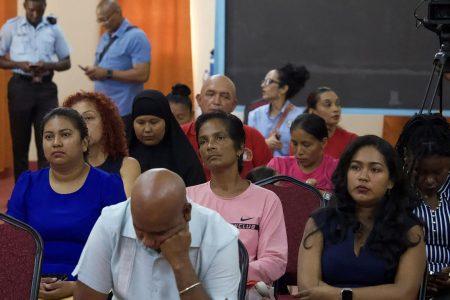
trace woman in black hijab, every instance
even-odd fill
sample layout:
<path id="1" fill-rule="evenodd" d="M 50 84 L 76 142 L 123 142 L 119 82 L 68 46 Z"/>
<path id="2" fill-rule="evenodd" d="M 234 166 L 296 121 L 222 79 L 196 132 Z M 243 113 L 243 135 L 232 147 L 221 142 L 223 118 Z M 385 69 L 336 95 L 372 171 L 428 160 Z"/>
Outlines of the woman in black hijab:
<path id="1" fill-rule="evenodd" d="M 132 110 L 132 116 L 133 124 L 131 140 L 129 145 L 130 155 L 138 160 L 141 166 L 142 172 L 154 168 L 166 168 L 172 170 L 182 177 L 186 185 L 189 186 L 204 183 L 205 179 L 202 166 L 195 152 L 171 111 L 167 98 L 161 92 L 154 90 L 145 90 L 137 95 L 134 100 Z"/>

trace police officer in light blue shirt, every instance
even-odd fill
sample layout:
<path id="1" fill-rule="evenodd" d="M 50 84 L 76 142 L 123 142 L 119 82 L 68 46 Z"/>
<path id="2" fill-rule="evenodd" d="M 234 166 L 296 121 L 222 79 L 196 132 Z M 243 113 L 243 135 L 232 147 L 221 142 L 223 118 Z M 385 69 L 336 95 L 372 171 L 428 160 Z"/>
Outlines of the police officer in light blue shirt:
<path id="1" fill-rule="evenodd" d="M 13 75 L 8 84 L 8 97 L 10 126 L 13 146 L 14 166 L 14 173 L 16 181 L 22 172 L 28 169 L 28 154 L 31 135 L 31 127 L 33 124 L 35 131 L 35 136 L 39 167 L 43 167 L 46 163 L 42 148 L 42 138 L 38 135 L 42 118 L 48 111 L 58 106 L 57 87 L 52 81 L 54 71 L 64 71 L 70 69 L 70 51 L 67 43 L 54 17 L 43 17 L 46 6 L 46 0 L 25 0 L 24 5 L 26 16 L 19 16 L 9 20 L 4 24 L 0 32 L 0 68 L 7 69 L 12 69 Z"/>
<path id="2" fill-rule="evenodd" d="M 133 100 L 136 95 L 144 89 L 144 83 L 148 80 L 150 73 L 151 44 L 143 31 L 130 23 L 123 17 L 121 9 L 116 0 L 101 0 L 97 7 L 97 21 L 102 24 L 106 32 L 102 36 L 96 51 L 95 66 L 79 66 L 91 80 L 95 81 L 95 90 L 109 96 L 117 106 L 126 126 L 127 136 L 129 139 L 131 122 L 131 109 Z"/>

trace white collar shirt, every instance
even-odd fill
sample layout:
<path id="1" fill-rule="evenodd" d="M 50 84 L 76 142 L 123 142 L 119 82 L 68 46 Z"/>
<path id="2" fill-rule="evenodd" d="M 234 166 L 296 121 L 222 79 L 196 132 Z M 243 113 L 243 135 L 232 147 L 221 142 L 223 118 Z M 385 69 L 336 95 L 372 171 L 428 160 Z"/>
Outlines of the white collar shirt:
<path id="1" fill-rule="evenodd" d="M 87 242 L 77 266 L 73 273 L 78 275 L 78 280 L 99 292 L 107 294 L 111 289 L 114 294 L 114 299 L 179 299 L 179 293 L 174 274 L 169 264 L 160 253 L 143 247 L 137 239 L 132 222 L 129 201 L 126 201 L 103 209 L 102 214 L 93 229 Z M 230 225 L 217 213 L 196 204 L 192 203 L 191 219 L 189 226 L 192 240 L 189 254 L 192 264 L 203 287 L 212 299 L 237 299 L 237 294 L 240 277 L 237 239 L 238 231 Z"/>

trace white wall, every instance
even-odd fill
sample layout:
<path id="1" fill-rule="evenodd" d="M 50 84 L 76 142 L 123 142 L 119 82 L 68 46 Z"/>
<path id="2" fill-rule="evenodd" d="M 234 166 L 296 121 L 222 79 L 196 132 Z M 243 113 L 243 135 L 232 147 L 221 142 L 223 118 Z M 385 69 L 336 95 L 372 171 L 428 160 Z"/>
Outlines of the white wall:
<path id="1" fill-rule="evenodd" d="M 192 48 L 193 78 L 194 80 L 193 95 L 199 93 L 203 82 L 203 75 L 205 70 L 209 70 L 210 64 L 209 60 L 210 56 L 210 52 L 214 47 L 214 38 L 215 6 L 215 1 L 211 0 L 190 0 L 191 8 L 191 30 Z"/>
<path id="2" fill-rule="evenodd" d="M 340 123 L 340 127 L 341 126 L 346 129 L 359 135 L 373 134 L 381 137 L 383 129 L 383 121 L 384 115 L 356 115 L 344 114 Z"/>

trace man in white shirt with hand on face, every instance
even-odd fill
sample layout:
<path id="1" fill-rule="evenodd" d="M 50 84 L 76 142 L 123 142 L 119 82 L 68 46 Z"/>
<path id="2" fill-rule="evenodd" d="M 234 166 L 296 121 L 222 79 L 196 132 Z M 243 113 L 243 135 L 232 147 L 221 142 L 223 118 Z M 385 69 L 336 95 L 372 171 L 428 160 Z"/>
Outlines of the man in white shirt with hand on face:
<path id="1" fill-rule="evenodd" d="M 104 209 L 92 231 L 73 275 L 78 275 L 78 281 L 75 288 L 74 299 L 107 300 L 109 291 L 113 291 L 114 299 L 221 299 L 236 300 L 240 278 L 238 244 L 238 231 L 230 225 L 218 214 L 206 208 L 187 201 L 184 182 L 178 175 L 166 169 L 151 169 L 138 177 L 129 200 Z"/>

